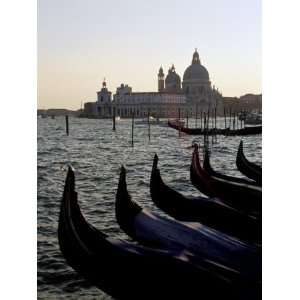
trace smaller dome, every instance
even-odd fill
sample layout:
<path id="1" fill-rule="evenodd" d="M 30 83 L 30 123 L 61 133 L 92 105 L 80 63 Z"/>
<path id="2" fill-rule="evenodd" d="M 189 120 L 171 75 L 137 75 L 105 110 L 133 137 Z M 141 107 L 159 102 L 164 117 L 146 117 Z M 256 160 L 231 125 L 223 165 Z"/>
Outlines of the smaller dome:
<path id="1" fill-rule="evenodd" d="M 172 65 L 172 66 L 169 70 L 165 80 L 166 84 L 179 83 L 180 85 L 181 80 L 180 76 L 176 73 L 174 65 Z"/>

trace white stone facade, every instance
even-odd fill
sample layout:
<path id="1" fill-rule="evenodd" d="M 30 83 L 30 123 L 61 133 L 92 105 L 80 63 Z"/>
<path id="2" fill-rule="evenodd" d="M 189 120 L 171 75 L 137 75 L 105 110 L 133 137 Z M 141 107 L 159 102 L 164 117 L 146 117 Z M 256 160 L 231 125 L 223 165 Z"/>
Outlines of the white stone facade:
<path id="1" fill-rule="evenodd" d="M 133 113 L 137 117 L 145 117 L 148 115 L 148 111 L 152 116 L 159 117 L 168 117 L 177 113 L 179 107 L 184 106 L 186 102 L 185 96 L 181 94 L 168 94 L 156 92 L 138 92 L 136 93 L 125 94 L 119 95 L 115 94 L 114 99 L 112 103 L 115 108 L 115 112 L 117 116 L 124 117 L 130 117 Z"/>

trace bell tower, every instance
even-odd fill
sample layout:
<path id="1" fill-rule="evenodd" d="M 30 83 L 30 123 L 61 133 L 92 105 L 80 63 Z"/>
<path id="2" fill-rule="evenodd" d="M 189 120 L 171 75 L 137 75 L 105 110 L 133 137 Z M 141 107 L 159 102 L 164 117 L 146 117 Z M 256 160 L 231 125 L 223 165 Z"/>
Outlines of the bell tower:
<path id="1" fill-rule="evenodd" d="M 162 65 L 159 70 L 158 77 L 158 92 L 163 92 L 164 90 L 164 75 Z"/>

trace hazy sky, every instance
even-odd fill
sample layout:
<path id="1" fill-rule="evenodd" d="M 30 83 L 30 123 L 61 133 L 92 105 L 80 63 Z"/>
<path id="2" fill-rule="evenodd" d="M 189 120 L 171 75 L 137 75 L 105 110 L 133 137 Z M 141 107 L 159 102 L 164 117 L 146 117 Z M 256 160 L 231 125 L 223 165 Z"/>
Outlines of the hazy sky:
<path id="1" fill-rule="evenodd" d="M 226 96 L 239 96 L 246 93 L 261 93 L 261 0 L 188 0 L 184 1 L 168 0 L 105 0 L 38 0 L 38 108 L 61 108 L 80 109 L 81 102 L 96 101 L 96 93 L 101 87 L 102 79 L 106 77 L 108 87 L 113 93 L 122 82 L 128 84 L 136 91 L 157 91 L 157 71 L 162 64 L 165 74 L 173 62 L 177 72 L 182 78 L 184 70 L 190 65 L 194 48 L 198 48 L 201 62 L 208 70 L 212 83 Z"/>

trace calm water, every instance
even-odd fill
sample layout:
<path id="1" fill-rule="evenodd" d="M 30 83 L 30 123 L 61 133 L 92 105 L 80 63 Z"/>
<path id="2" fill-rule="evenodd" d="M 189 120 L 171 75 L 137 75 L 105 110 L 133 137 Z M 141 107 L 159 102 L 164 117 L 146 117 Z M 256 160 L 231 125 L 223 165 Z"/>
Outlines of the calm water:
<path id="1" fill-rule="evenodd" d="M 192 151 L 191 147 L 192 141 L 203 142 L 203 138 L 195 136 L 183 136 L 178 139 L 178 132 L 171 128 L 158 126 L 151 126 L 151 142 L 148 141 L 147 125 L 135 125 L 135 146 L 131 148 L 131 120 L 118 120 L 116 132 L 112 132 L 112 125 L 111 120 L 94 120 L 73 118 L 69 118 L 70 130 L 70 137 L 65 136 L 65 119 L 61 117 L 54 119 L 38 119 L 38 197 L 37 201 L 38 217 L 38 299 L 113 299 L 99 290 L 91 286 L 66 264 L 58 248 L 57 233 L 59 208 L 66 172 L 66 165 L 71 164 L 75 168 L 76 186 L 81 207 L 88 221 L 111 236 L 127 238 L 116 224 L 114 212 L 114 204 L 120 165 L 124 164 L 127 169 L 127 184 L 133 198 L 137 200 L 144 206 L 163 214 L 152 205 L 149 189 L 149 183 L 153 157 L 155 152 L 158 154 L 162 178 L 171 186 L 186 195 L 195 196 L 200 194 L 189 182 L 189 167 Z M 236 169 L 234 160 L 241 137 L 218 137 L 217 141 L 212 147 L 211 163 L 215 169 L 231 175 L 241 176 Z M 261 135 L 249 137 L 244 137 L 244 150 L 250 161 L 261 163 Z M 223 127 L 223 120 L 219 119 L 219 123 Z M 194 121 L 190 120 L 190 126 L 194 126 Z"/>

